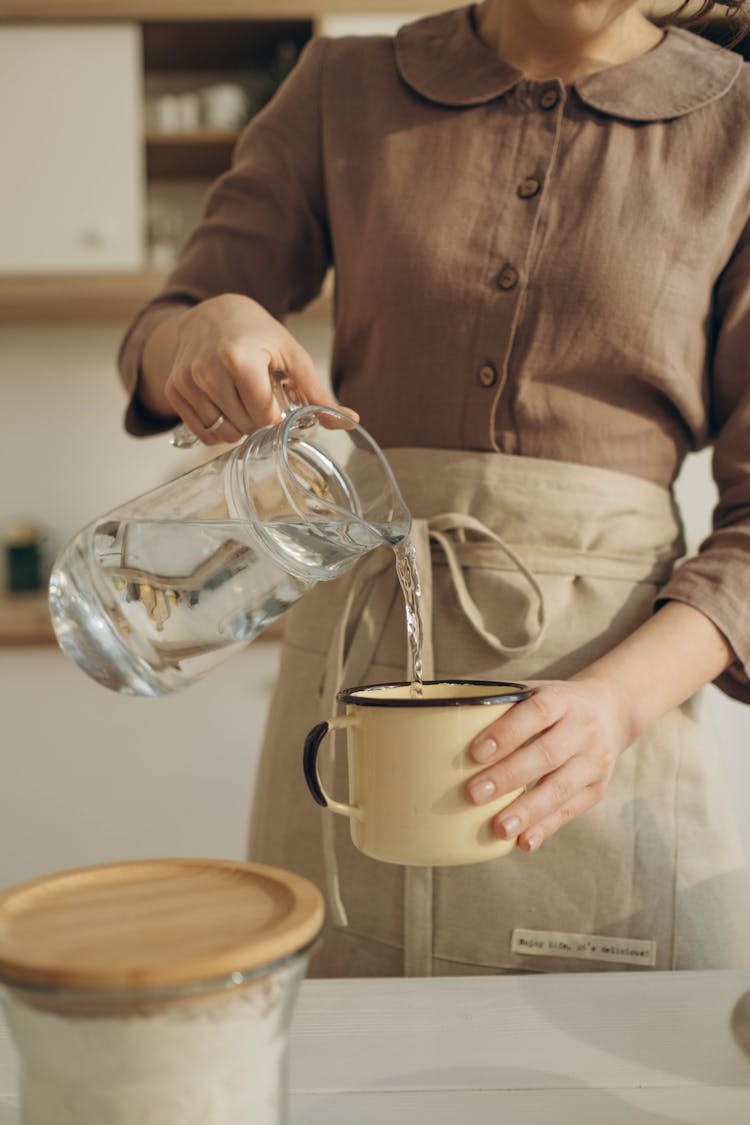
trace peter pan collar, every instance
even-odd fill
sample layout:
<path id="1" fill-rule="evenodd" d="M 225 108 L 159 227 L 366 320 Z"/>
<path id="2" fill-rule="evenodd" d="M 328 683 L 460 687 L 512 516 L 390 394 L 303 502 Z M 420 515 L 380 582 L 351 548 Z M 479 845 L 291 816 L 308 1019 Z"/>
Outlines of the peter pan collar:
<path id="1" fill-rule="evenodd" d="M 680 117 L 723 96 L 734 83 L 744 62 L 738 54 L 717 47 L 693 33 L 670 27 L 658 45 L 639 57 L 588 76 L 573 84 L 578 95 L 588 106 L 611 116 L 636 121 L 653 121 Z M 446 106 L 474 106 L 496 99 L 525 78 L 522 72 L 497 58 L 477 35 L 472 5 L 416 21 L 401 28 L 395 39 L 396 65 L 403 80 L 423 97 Z"/>

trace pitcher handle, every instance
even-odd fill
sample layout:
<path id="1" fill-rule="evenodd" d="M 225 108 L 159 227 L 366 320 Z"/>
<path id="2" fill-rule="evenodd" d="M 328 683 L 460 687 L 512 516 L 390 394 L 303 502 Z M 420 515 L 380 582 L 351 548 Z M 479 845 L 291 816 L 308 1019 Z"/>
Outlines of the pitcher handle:
<path id="1" fill-rule="evenodd" d="M 283 421 L 291 411 L 310 404 L 305 395 L 299 390 L 294 382 L 286 372 L 279 370 L 272 370 L 270 374 L 271 388 L 280 410 Z"/>
<path id="2" fill-rule="evenodd" d="M 362 812 L 358 806 L 336 801 L 327 794 L 321 784 L 318 768 L 318 753 L 323 740 L 332 731 L 357 725 L 357 718 L 353 715 L 346 715 L 319 723 L 310 730 L 305 740 L 303 755 L 303 766 L 306 782 L 315 801 L 319 805 L 341 815 L 361 820 Z"/>

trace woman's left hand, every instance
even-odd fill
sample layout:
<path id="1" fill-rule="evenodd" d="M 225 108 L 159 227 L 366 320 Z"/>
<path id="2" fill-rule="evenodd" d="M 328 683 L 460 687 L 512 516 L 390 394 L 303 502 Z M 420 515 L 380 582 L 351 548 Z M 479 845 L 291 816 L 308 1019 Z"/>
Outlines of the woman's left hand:
<path id="1" fill-rule="evenodd" d="M 616 695 L 602 679 L 581 679 L 566 681 L 529 681 L 535 695 L 513 706 L 476 738 L 471 748 L 473 758 L 488 768 L 475 775 L 467 786 L 470 801 L 481 805 L 503 794 L 535 783 L 493 818 L 492 828 L 500 838 L 518 837 L 519 847 L 530 853 L 557 830 L 603 798 L 620 754 L 633 740 Z"/>

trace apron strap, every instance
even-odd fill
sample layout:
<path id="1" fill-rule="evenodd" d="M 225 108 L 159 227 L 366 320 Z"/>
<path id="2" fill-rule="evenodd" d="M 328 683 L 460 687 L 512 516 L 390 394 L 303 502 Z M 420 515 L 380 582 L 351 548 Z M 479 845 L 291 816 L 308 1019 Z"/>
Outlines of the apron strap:
<path id="1" fill-rule="evenodd" d="M 432 977 L 433 943 L 433 869 L 429 867 L 406 866 L 404 870 L 404 956 L 403 961 L 405 977 Z"/>
<path id="2" fill-rule="evenodd" d="M 394 558 L 392 550 L 385 547 L 367 556 L 350 572 L 344 598 L 327 657 L 320 693 L 320 718 L 327 722 L 337 712 L 337 692 L 348 682 L 351 686 L 360 682 L 371 662 L 396 593 L 393 588 Z M 335 848 L 335 818 L 327 809 L 320 809 L 324 868 L 329 907 L 334 924 L 347 927 L 348 920 L 342 898 Z M 335 773 L 335 739 L 340 735 L 336 731 L 329 741 L 330 750 L 319 757 L 319 768 L 324 788 L 332 793 Z M 346 643 L 355 602 L 369 583 L 371 587 L 347 651 Z"/>

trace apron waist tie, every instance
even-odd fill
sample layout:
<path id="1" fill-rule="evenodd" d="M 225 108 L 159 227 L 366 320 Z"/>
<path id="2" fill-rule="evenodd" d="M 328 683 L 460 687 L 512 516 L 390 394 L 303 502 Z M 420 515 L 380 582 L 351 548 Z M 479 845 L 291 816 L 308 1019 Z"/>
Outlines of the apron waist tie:
<path id="1" fill-rule="evenodd" d="M 444 553 L 460 607 L 469 623 L 480 638 L 492 649 L 502 655 L 514 656 L 525 655 L 535 650 L 543 639 L 546 629 L 546 610 L 543 593 L 535 576 L 511 547 L 497 534 L 480 521 L 466 514 L 452 513 L 435 517 L 427 522 L 430 539 L 439 545 Z M 536 629 L 526 642 L 516 645 L 507 644 L 486 628 L 479 609 L 469 593 L 463 573 L 462 563 L 471 566 L 472 543 L 465 540 L 465 531 L 473 531 L 479 538 L 492 541 L 526 580 L 536 600 Z M 459 533 L 461 545 L 461 562 L 453 542 L 449 536 L 450 532 Z"/>

